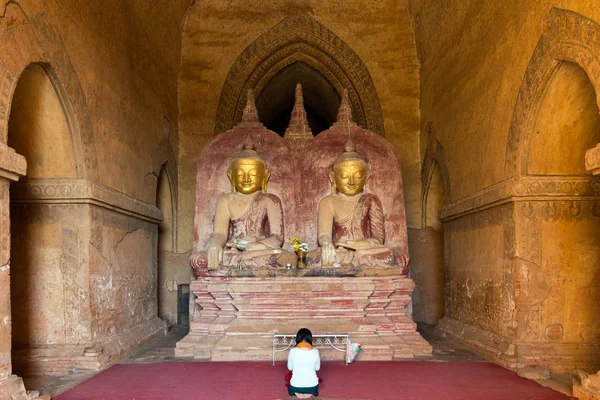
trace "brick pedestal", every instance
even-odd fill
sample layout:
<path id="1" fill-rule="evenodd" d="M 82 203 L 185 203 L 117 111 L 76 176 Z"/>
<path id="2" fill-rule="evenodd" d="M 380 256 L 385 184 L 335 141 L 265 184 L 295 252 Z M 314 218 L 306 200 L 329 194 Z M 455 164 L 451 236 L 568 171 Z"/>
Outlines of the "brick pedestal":
<path id="1" fill-rule="evenodd" d="M 276 333 L 295 333 L 299 328 L 307 327 L 314 333 L 347 333 L 352 341 L 361 343 L 365 351 L 360 357 L 365 360 L 388 360 L 431 355 L 432 347 L 416 332 L 416 325 L 407 313 L 414 282 L 405 276 L 385 277 L 284 277 L 262 278 L 228 277 L 203 277 L 191 282 L 190 289 L 197 297 L 196 303 L 202 308 L 191 322 L 189 335 L 177 344 L 175 355 L 217 361 L 270 360 L 272 356 L 272 335 Z M 321 353 L 323 359 L 343 359 L 341 355 L 333 350 L 324 349 Z M 280 353 L 281 359 L 285 358 L 288 354 Z"/>

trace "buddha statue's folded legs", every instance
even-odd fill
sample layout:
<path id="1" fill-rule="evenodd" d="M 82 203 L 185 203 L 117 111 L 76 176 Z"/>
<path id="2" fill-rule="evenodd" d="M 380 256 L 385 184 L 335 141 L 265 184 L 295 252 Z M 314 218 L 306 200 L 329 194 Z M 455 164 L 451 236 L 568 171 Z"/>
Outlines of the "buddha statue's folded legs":
<path id="1" fill-rule="evenodd" d="M 322 248 L 309 252 L 308 257 L 308 264 L 309 268 L 328 266 L 337 267 L 342 267 L 346 266 L 351 267 L 384 268 L 399 268 L 401 273 L 406 273 L 409 261 L 408 254 L 409 253 L 394 249 L 383 246 L 359 250 L 354 250 L 343 247 L 336 247 L 334 258 L 329 264 L 323 264 L 322 253 Z"/>
<path id="2" fill-rule="evenodd" d="M 209 269 L 227 268 L 246 269 L 269 268 L 285 268 L 287 264 L 295 265 L 296 261 L 296 255 L 288 251 L 281 249 L 272 249 L 249 251 L 241 251 L 234 248 L 223 249 L 221 262 L 214 268 L 209 268 L 208 255 L 206 251 L 196 253 L 191 259 L 192 267 L 197 271 Z"/>

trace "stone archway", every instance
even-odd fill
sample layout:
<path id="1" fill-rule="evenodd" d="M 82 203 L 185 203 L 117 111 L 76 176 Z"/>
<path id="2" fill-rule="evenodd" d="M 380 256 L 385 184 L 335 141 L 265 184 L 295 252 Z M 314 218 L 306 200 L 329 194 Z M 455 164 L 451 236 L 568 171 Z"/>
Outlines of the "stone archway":
<path id="1" fill-rule="evenodd" d="M 433 123 L 429 122 L 427 126 L 427 145 L 421 171 L 421 182 L 422 186 L 421 199 L 421 206 L 422 228 L 414 233 L 419 238 L 414 243 L 411 252 L 418 254 L 411 269 L 411 275 L 415 282 L 415 290 L 413 294 L 413 313 L 415 320 L 429 324 L 436 324 L 444 315 L 445 291 L 444 233 L 442 225 L 438 218 L 439 211 L 451 201 L 450 182 L 443 148 L 436 137 Z"/>
<path id="2" fill-rule="evenodd" d="M 253 42 L 241 53 L 232 66 L 223 85 L 216 116 L 215 134 L 231 129 L 241 118 L 246 99 L 246 90 L 252 88 L 260 104 L 261 94 L 271 81 L 291 67 L 300 65 L 308 73 L 313 73 L 334 88 L 338 95 L 346 88 L 348 92 L 356 122 L 364 128 L 384 135 L 384 127 L 382 113 L 376 89 L 370 74 L 359 56 L 343 41 L 323 25 L 306 13 L 287 17 Z M 293 88 L 297 82 L 292 82 L 292 90 L 288 90 L 291 104 L 293 104 Z M 339 102 L 326 107 L 337 111 Z M 310 90 L 305 85 L 305 101 Z M 333 96 L 323 96 L 329 99 Z"/>
<path id="3" fill-rule="evenodd" d="M 446 159 L 443 147 L 436 137 L 433 123 L 429 122 L 427 127 L 428 133 L 427 146 L 425 150 L 425 154 L 421 171 L 422 195 L 422 224 L 424 227 L 427 223 L 427 211 L 426 209 L 431 181 L 436 167 L 439 169 L 445 202 L 450 204 L 451 200 L 451 191 L 449 173 L 447 168 Z"/>
<path id="4" fill-rule="evenodd" d="M 545 24 L 545 31 L 538 42 L 528 66 L 521 86 L 513 113 L 510 127 L 506 153 L 505 173 L 507 178 L 526 175 L 527 151 L 530 139 L 540 108 L 546 88 L 564 61 L 572 62 L 582 67 L 588 76 L 597 93 L 600 93 L 600 39 L 600 25 L 574 12 L 562 9 L 553 8 L 546 19 Z M 600 96 L 597 100 L 600 108 Z"/>
<path id="5" fill-rule="evenodd" d="M 516 327 L 515 331 L 516 359 L 525 366 L 541 366 L 556 372 L 573 372 L 577 369 L 593 369 L 600 365 L 600 359 L 593 353 L 600 337 L 600 321 L 597 317 L 596 304 L 589 300 L 597 298 L 600 288 L 594 278 L 599 273 L 597 267 L 600 256 L 600 233 L 598 229 L 600 185 L 596 179 L 584 176 L 583 160 L 585 148 L 598 140 L 597 128 L 600 124 L 598 95 L 600 88 L 600 25 L 574 12 L 553 8 L 546 19 L 544 30 L 526 70 L 513 113 L 507 145 L 505 171 L 512 194 L 514 228 L 505 231 L 511 236 L 513 259 Z M 574 343 L 581 350 L 573 350 Z"/>
<path id="6" fill-rule="evenodd" d="M 17 2 L 7 2 L 0 18 L 0 216 L 2 228 L 0 232 L 0 287 L 10 288 L 10 268 L 11 250 L 9 198 L 9 181 L 15 181 L 26 172 L 26 160 L 7 146 L 8 132 L 8 124 L 14 95 L 19 79 L 28 66 L 35 65 L 41 67 L 53 87 L 70 133 L 75 168 L 74 177 L 79 178 L 98 180 L 97 160 L 93 137 L 92 125 L 81 85 L 58 34 L 45 22 L 43 15 L 27 15 Z M 14 354 L 11 354 L 11 341 L 7 340 L 0 349 L 0 392 L 9 393 L 16 398 L 26 397 L 25 390 L 21 379 L 11 373 Z M 0 336 L 11 338 L 11 303 L 9 290 L 2 290 L 0 294 L 0 317 L 4 322 L 0 328 Z M 62 184 L 42 186 L 30 185 L 14 192 L 29 193 L 29 189 L 41 190 L 50 196 L 60 197 L 64 190 L 74 189 L 63 183 Z M 11 198 L 16 197 L 11 188 Z"/>
<path id="7" fill-rule="evenodd" d="M 76 278 L 81 271 L 86 259 L 79 254 L 85 240 L 82 233 L 87 227 L 87 209 L 77 206 L 55 204 L 51 198 L 56 189 L 55 182 L 76 180 L 85 171 L 81 160 L 76 157 L 76 142 L 70 129 L 69 118 L 65 113 L 66 108 L 59 97 L 61 83 L 51 78 L 49 66 L 35 63 L 28 66 L 20 76 L 12 99 L 8 128 L 8 145 L 24 156 L 28 163 L 27 175 L 18 183 L 11 184 L 10 214 L 11 218 L 11 291 L 20 295 L 11 297 L 12 331 L 12 368 L 21 376 L 27 376 L 37 372 L 30 364 L 36 357 L 34 349 L 55 347 L 59 349 L 90 339 L 86 324 L 82 322 L 82 316 L 89 312 L 85 298 L 86 282 Z M 28 194 L 27 189 L 37 188 L 44 199 L 34 200 Z M 47 185 L 42 193 L 41 186 Z"/>
<path id="8" fill-rule="evenodd" d="M 98 175 L 97 157 L 94 142 L 92 124 L 81 85 L 59 35 L 40 16 L 28 17 L 18 3 L 9 1 L 0 20 L 0 143 L 7 143 L 8 121 L 13 94 L 19 77 L 28 65 L 36 63 L 44 66 L 62 104 L 74 142 L 75 154 L 78 164 L 83 166 L 83 170 L 78 171 L 78 176 L 97 181 Z"/>

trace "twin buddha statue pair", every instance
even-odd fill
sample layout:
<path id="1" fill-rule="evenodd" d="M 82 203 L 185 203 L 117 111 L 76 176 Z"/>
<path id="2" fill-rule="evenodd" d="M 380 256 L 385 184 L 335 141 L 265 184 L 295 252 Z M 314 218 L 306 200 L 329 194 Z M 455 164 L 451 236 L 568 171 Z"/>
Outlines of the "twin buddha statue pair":
<path id="1" fill-rule="evenodd" d="M 227 173 L 231 186 L 231 192 L 218 197 L 214 219 L 214 230 L 207 249 L 197 249 L 191 257 L 192 267 L 197 271 L 236 267 L 240 269 L 265 268 L 285 268 L 296 264 L 296 255 L 283 249 L 284 239 L 284 220 L 281 200 L 275 195 L 267 192 L 267 186 L 271 175 L 265 162 L 256 151 L 252 143 L 248 141 L 232 159 Z M 336 159 L 329 174 L 329 178 L 334 188 L 333 193 L 322 198 L 318 205 L 318 248 L 308 253 L 308 268 L 317 267 L 321 268 L 349 266 L 357 267 L 404 268 L 408 263 L 408 255 L 405 251 L 385 246 L 385 224 L 381 201 L 376 195 L 365 191 L 365 186 L 369 178 L 369 164 L 356 150 L 352 140 L 348 139 L 343 151 Z"/>

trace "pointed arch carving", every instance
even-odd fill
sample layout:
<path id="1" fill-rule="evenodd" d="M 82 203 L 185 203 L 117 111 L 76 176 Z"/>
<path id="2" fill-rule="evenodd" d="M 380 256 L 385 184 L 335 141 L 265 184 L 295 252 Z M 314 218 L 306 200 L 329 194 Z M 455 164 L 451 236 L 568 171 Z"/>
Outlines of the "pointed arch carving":
<path id="1" fill-rule="evenodd" d="M 421 197 L 421 218 L 422 226 L 426 225 L 427 211 L 426 213 L 429 191 L 431 182 L 436 164 L 440 171 L 446 204 L 451 203 L 451 193 L 450 180 L 444 150 L 440 142 L 437 140 L 433 123 L 429 122 L 427 126 L 427 145 L 421 171 L 421 186 L 422 190 Z"/>
<path id="2" fill-rule="evenodd" d="M 20 76 L 29 64 L 38 64 L 43 67 L 53 85 L 63 109 L 72 138 L 75 161 L 78 169 L 77 173 L 79 177 L 98 181 L 98 167 L 93 135 L 93 128 L 82 87 L 60 37 L 44 20 L 42 14 L 29 17 L 17 2 L 9 0 L 0 16 L 0 143 L 7 144 L 8 122 L 13 95 Z"/>
<path id="3" fill-rule="evenodd" d="M 517 100 L 512 117 L 506 151 L 505 173 L 507 178 L 526 175 L 527 152 L 529 147 L 530 136 L 534 128 L 544 95 L 546 89 L 563 62 L 572 62 L 577 64 L 585 70 L 597 94 L 597 101 L 600 109 L 600 50 L 600 24 L 572 11 L 557 8 L 553 8 L 546 18 L 544 25 L 544 32 L 540 38 L 529 63 L 519 91 Z"/>
<path id="4" fill-rule="evenodd" d="M 301 14 L 287 17 L 253 42 L 241 53 L 232 66 L 224 83 L 218 106 L 215 127 L 215 134 L 231 129 L 240 120 L 245 102 L 245 93 L 250 87 L 258 95 L 273 77 L 290 65 L 297 62 L 303 63 L 314 69 L 326 79 L 341 93 L 344 88 L 348 89 L 349 98 L 358 124 L 364 128 L 384 135 L 383 117 L 377 92 L 372 78 L 365 65 L 357 54 L 345 43 L 331 31 L 308 14 Z"/>

